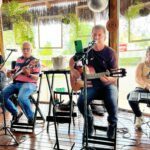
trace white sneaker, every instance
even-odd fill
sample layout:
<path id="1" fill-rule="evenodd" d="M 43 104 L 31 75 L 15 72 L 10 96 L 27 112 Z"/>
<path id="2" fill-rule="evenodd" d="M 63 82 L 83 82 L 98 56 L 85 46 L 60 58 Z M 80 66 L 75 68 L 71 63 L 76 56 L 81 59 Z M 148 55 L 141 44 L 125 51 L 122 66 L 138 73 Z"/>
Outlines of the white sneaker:
<path id="1" fill-rule="evenodd" d="M 136 117 L 136 120 L 135 125 L 137 128 L 141 128 L 142 123 L 143 125 L 144 120 L 143 116 L 139 117 Z"/>

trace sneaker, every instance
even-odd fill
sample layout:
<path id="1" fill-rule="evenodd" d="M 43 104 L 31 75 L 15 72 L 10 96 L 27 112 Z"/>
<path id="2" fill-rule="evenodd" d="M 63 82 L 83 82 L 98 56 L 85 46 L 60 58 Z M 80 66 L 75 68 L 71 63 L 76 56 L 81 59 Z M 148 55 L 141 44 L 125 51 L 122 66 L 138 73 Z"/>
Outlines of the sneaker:
<path id="1" fill-rule="evenodd" d="M 68 103 L 61 103 L 58 108 L 63 111 L 70 111 L 70 101 L 66 102 Z M 75 106 L 75 102 L 73 100 L 73 108 Z"/>
<path id="2" fill-rule="evenodd" d="M 108 126 L 107 133 L 107 137 L 110 139 L 114 139 L 115 138 L 116 124 L 111 124 Z"/>
<path id="3" fill-rule="evenodd" d="M 136 117 L 136 121 L 135 124 L 136 128 L 141 128 L 142 123 L 143 125 L 144 120 L 143 116 L 139 117 Z"/>
<path id="4" fill-rule="evenodd" d="M 93 113 L 94 114 L 100 116 L 104 116 L 104 109 L 102 107 L 91 104 L 91 109 Z"/>
<path id="5" fill-rule="evenodd" d="M 28 124 L 33 125 L 34 123 L 34 119 L 28 119 Z"/>
<path id="6" fill-rule="evenodd" d="M 22 112 L 18 113 L 18 114 L 13 116 L 12 121 L 14 123 L 18 123 L 19 120 L 23 114 L 23 112 Z"/>

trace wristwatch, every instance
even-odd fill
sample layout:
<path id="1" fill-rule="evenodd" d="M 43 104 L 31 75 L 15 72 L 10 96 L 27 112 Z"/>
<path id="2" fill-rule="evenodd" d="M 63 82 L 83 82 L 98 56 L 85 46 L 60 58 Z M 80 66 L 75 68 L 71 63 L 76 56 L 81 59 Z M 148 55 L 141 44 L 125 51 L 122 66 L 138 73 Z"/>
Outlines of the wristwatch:
<path id="1" fill-rule="evenodd" d="M 29 78 L 33 77 L 30 75 L 32 74 L 28 75 Z"/>

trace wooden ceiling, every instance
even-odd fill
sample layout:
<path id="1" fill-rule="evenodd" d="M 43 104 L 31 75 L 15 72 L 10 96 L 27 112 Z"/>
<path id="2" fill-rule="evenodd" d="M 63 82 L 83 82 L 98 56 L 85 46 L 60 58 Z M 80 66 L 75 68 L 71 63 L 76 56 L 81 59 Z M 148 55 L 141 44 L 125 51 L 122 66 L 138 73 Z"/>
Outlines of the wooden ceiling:
<path id="1" fill-rule="evenodd" d="M 23 3 L 29 3 L 33 4 L 36 3 L 34 4 L 38 3 L 49 2 L 53 4 L 57 3 L 68 2 L 74 2 L 83 1 L 81 0 L 17 0 L 18 2 Z M 12 1 L 13 0 L 3 0 L 4 4 L 6 2 Z"/>
<path id="2" fill-rule="evenodd" d="M 80 2 L 84 1 L 84 2 L 88 0 L 16 0 L 21 3 L 26 3 L 27 5 L 34 6 L 44 5 L 48 3 L 50 4 L 54 4 L 66 2 Z M 124 15 L 129 6 L 133 5 L 134 3 L 135 5 L 137 0 L 120 0 L 120 11 L 122 15 Z M 139 0 L 144 3 L 148 3 L 150 1 L 148 0 Z M 6 2 L 12 1 L 13 0 L 3 0 L 4 4 Z"/>
<path id="3" fill-rule="evenodd" d="M 85 0 L 15 0 L 21 3 L 25 3 L 26 5 L 35 6 L 46 5 L 51 4 L 55 4 L 67 2 L 76 2 L 87 1 Z M 3 3 L 6 3 L 11 1 L 13 0 L 3 0 Z"/>

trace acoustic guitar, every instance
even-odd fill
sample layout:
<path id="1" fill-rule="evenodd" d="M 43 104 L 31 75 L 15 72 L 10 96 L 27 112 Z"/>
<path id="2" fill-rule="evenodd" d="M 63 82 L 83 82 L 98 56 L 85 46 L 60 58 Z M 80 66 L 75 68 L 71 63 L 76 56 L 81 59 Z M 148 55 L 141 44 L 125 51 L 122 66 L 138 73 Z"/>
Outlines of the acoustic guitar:
<path id="1" fill-rule="evenodd" d="M 95 72 L 94 68 L 90 66 L 86 66 L 86 76 L 88 80 L 96 79 L 100 79 L 99 78 L 104 76 L 117 77 L 122 77 L 126 76 L 126 70 L 124 68 L 116 69 L 108 70 L 104 72 L 96 73 Z M 73 90 L 73 91 L 77 91 L 84 87 L 84 82 L 82 78 L 83 72 L 83 68 L 81 67 L 76 67 L 76 68 L 78 71 L 80 75 L 78 78 L 77 78 L 72 75 L 70 76 L 70 80 L 71 86 Z"/>
<path id="2" fill-rule="evenodd" d="M 33 68 L 37 66 L 39 62 L 39 59 L 35 59 L 31 61 L 28 65 L 24 66 L 25 67 L 28 69 L 29 68 Z M 12 81 L 19 75 L 23 72 L 23 69 L 18 68 L 14 74 L 9 78 L 8 82 Z"/>

